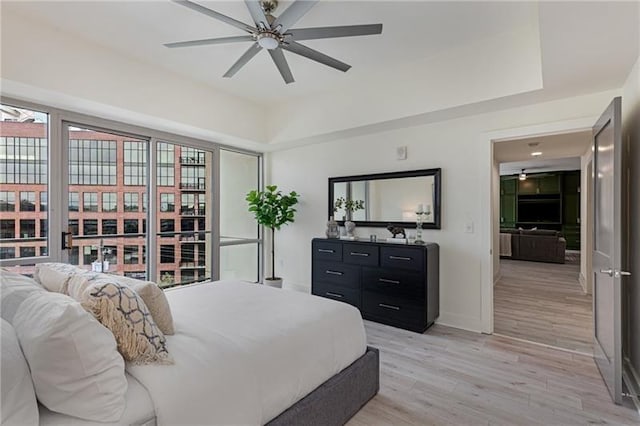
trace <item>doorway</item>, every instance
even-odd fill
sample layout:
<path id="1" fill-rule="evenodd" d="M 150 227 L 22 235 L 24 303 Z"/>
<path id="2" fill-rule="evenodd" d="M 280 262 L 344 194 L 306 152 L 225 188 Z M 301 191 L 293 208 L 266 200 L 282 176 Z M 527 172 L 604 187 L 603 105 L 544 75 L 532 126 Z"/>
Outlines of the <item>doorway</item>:
<path id="1" fill-rule="evenodd" d="M 494 176 L 497 192 L 493 219 L 498 235 L 495 248 L 499 255 L 495 258 L 493 297 L 495 334 L 589 355 L 593 354 L 593 325 L 592 298 L 588 280 L 590 269 L 588 251 L 589 195 L 587 190 L 590 180 L 589 165 L 591 161 L 591 132 L 587 130 L 499 141 L 494 144 L 494 168 L 500 176 Z"/>

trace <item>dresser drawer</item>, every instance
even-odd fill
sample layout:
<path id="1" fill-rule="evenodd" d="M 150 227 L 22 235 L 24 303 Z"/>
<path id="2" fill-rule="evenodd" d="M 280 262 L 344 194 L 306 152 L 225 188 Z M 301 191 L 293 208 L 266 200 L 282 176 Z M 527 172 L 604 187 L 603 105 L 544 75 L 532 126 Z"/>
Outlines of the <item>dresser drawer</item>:
<path id="1" fill-rule="evenodd" d="M 426 322 L 426 309 L 423 301 L 400 297 L 395 297 L 363 290 L 362 295 L 362 310 L 366 316 L 377 321 L 386 322 L 393 324 L 404 324 L 416 326 L 423 326 Z"/>
<path id="2" fill-rule="evenodd" d="M 347 263 L 360 265 L 377 266 L 379 257 L 378 252 L 378 247 L 374 245 L 354 244 L 349 244 L 345 243 L 343 250 L 343 261 Z"/>
<path id="3" fill-rule="evenodd" d="M 422 271 L 424 263 L 424 253 L 423 249 L 419 248 L 391 247 L 381 247 L 381 253 L 380 266 L 387 268 L 398 268 L 418 271 Z"/>
<path id="4" fill-rule="evenodd" d="M 312 256 L 314 260 L 329 261 L 336 261 L 338 262 L 342 261 L 342 244 L 338 242 L 322 241 L 313 241 L 312 248 Z"/>
<path id="5" fill-rule="evenodd" d="M 312 287 L 312 294 L 344 302 L 354 306 L 359 309 L 361 308 L 360 295 L 361 294 L 359 290 L 326 283 L 314 283 Z"/>
<path id="6" fill-rule="evenodd" d="M 419 272 L 396 269 L 385 269 L 379 268 L 363 267 L 362 272 L 362 276 L 363 290 L 368 290 L 374 292 L 395 296 L 404 296 L 421 298 L 425 293 L 426 284 L 423 275 Z"/>
<path id="7" fill-rule="evenodd" d="M 334 262 L 315 261 L 313 264 L 312 278 L 314 283 L 319 282 L 328 283 L 353 288 L 359 290 L 360 288 L 360 268 L 357 266 Z"/>

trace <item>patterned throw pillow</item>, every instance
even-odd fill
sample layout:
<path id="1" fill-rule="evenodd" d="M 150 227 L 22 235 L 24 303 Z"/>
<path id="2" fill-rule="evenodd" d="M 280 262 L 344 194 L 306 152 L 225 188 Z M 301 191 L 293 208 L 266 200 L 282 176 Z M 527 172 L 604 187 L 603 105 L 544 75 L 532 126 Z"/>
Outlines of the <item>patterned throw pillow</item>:
<path id="1" fill-rule="evenodd" d="M 66 286 L 66 293 L 75 299 L 81 302 L 82 306 L 94 315 L 98 321 L 111 331 L 116 339 L 118 350 L 126 360 L 135 364 L 169 364 L 173 362 L 166 348 L 166 338 L 156 324 L 143 300 L 133 289 L 115 282 L 107 276 L 86 274 L 72 276 Z"/>
<path id="2" fill-rule="evenodd" d="M 144 281 L 122 276 L 104 274 L 86 270 L 73 265 L 53 262 L 37 264 L 34 279 L 49 291 L 63 293 L 67 294 L 66 288 L 69 280 L 73 275 L 80 274 L 87 274 L 92 277 L 99 276 L 108 277 L 115 282 L 132 288 L 144 301 L 161 331 L 166 335 L 174 335 L 174 329 L 173 320 L 168 301 L 164 292 L 156 283 L 148 281 Z"/>

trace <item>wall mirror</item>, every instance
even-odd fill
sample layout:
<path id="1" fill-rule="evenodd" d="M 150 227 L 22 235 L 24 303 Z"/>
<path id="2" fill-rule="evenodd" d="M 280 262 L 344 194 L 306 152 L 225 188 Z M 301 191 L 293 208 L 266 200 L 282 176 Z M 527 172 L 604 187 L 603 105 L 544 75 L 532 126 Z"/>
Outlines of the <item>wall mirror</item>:
<path id="1" fill-rule="evenodd" d="M 328 182 L 329 186 L 328 216 L 332 216 L 341 224 L 346 220 L 351 220 L 360 226 L 385 227 L 390 224 L 406 227 L 415 226 L 416 222 L 417 212 L 423 211 L 423 229 L 440 229 L 441 205 L 441 168 L 432 169 L 329 178 Z M 357 208 L 352 212 L 345 208 L 345 204 L 353 205 Z"/>

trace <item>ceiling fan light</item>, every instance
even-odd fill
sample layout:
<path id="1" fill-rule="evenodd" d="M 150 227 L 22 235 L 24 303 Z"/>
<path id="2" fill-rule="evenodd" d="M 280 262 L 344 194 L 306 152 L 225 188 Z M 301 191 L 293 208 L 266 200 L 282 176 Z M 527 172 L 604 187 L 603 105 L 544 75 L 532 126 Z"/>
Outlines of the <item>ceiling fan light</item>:
<path id="1" fill-rule="evenodd" d="M 279 40 L 274 34 L 266 32 L 259 35 L 257 41 L 260 46 L 265 49 L 270 50 L 276 49 L 279 45 Z"/>

